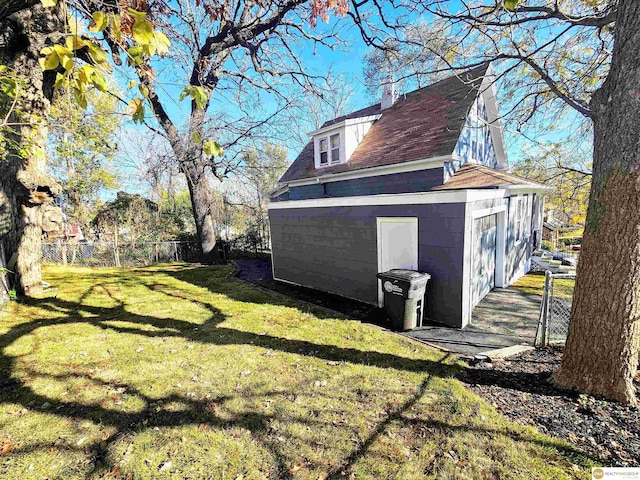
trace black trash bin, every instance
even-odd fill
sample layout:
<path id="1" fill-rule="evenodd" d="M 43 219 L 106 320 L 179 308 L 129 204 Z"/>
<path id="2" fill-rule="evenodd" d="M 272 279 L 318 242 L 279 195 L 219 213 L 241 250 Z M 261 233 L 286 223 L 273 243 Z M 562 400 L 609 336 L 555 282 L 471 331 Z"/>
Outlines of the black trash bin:
<path id="1" fill-rule="evenodd" d="M 422 324 L 424 309 L 424 298 L 427 282 L 431 278 L 429 274 L 412 270 L 395 269 L 380 273 L 376 276 L 381 280 L 384 299 L 384 309 L 391 322 L 393 329 L 404 331 L 413 329 Z"/>

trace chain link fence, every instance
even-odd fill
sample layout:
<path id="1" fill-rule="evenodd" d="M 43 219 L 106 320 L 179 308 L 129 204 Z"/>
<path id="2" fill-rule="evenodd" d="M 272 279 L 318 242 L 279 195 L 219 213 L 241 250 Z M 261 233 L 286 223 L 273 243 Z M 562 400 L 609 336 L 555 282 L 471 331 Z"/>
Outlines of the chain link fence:
<path id="1" fill-rule="evenodd" d="M 85 243 L 59 242 L 42 244 L 42 258 L 44 264 L 69 265 L 96 267 L 144 266 L 153 264 L 178 261 L 197 262 L 200 256 L 198 244 L 194 242 L 167 241 L 165 242 L 150 242 L 128 243 L 101 242 Z"/>
<path id="2" fill-rule="evenodd" d="M 538 325 L 535 342 L 536 346 L 546 346 L 552 344 L 563 344 L 565 343 L 568 332 L 576 274 L 554 273 L 547 271 L 545 275 L 545 285 L 541 305 Z"/>

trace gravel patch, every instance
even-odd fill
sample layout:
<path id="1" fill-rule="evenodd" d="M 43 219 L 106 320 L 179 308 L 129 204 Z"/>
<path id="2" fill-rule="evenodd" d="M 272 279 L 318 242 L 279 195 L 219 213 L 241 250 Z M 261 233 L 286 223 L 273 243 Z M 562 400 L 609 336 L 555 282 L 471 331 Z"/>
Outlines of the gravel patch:
<path id="1" fill-rule="evenodd" d="M 526 352 L 497 363 L 481 363 L 466 369 L 461 378 L 468 388 L 488 401 L 502 414 L 514 421 L 535 427 L 543 433 L 569 441 L 590 456 L 612 466 L 640 466 L 640 408 L 558 389 L 549 383 L 550 374 L 559 366 L 562 354 L 562 347 L 550 347 Z"/>

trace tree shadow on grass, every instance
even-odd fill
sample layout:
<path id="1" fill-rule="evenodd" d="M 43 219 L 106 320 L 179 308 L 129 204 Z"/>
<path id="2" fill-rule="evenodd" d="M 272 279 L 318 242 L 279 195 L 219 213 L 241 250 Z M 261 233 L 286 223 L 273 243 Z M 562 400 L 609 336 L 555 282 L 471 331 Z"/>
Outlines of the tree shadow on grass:
<path id="1" fill-rule="evenodd" d="M 151 398 L 131 384 L 104 381 L 87 374 L 78 373 L 54 374 L 32 371 L 31 375 L 59 381 L 82 380 L 105 387 L 116 386 L 142 402 L 143 407 L 135 412 L 125 412 L 102 405 L 49 397 L 39 393 L 15 376 L 17 357 L 6 355 L 5 350 L 21 338 L 41 328 L 77 324 L 86 324 L 120 334 L 131 334 L 148 338 L 179 338 L 206 345 L 250 345 L 284 353 L 333 361 L 426 374 L 425 379 L 415 395 L 393 410 L 372 430 L 370 435 L 330 474 L 335 479 L 368 452 L 370 447 L 392 421 L 404 421 L 403 413 L 418 403 L 435 376 L 453 376 L 458 368 L 444 363 L 446 356 L 438 360 L 419 360 L 391 354 L 242 331 L 222 325 L 227 318 L 214 304 L 195 297 L 192 293 L 161 282 L 157 274 L 142 270 L 114 278 L 97 274 L 95 284 L 80 294 L 78 302 L 55 297 L 25 300 L 27 305 L 55 315 L 56 318 L 41 319 L 16 325 L 0 337 L 0 403 L 17 403 L 28 409 L 48 403 L 47 413 L 77 422 L 85 420 L 113 428 L 113 434 L 84 446 L 65 445 L 64 449 L 89 451 L 93 467 L 86 477 L 112 472 L 117 461 L 110 452 L 110 447 L 123 436 L 155 428 L 193 425 L 218 430 L 236 427 L 244 429 L 274 458 L 273 477 L 290 478 L 291 459 L 284 454 L 270 432 L 270 423 L 281 415 L 250 411 L 235 414 L 232 418 L 219 416 L 210 405 L 231 400 L 232 396 L 226 395 L 200 399 L 174 393 L 158 398 Z M 113 292 L 115 286 L 131 286 L 143 286 L 154 292 L 182 301 L 191 302 L 209 311 L 205 323 L 193 323 L 185 320 L 132 313 L 128 303 L 121 300 Z M 208 281 L 203 278 L 208 272 L 200 270 L 194 281 L 212 287 L 211 291 L 245 302 L 268 300 L 270 304 L 294 307 L 296 302 L 274 297 L 265 298 L 265 292 L 251 292 L 251 287 L 245 285 L 237 292 L 238 284 L 225 286 L 219 278 Z M 104 291 L 111 299 L 112 306 L 87 305 L 87 298 Z M 44 442 L 17 448 L 11 455 L 22 455 L 32 451 L 53 448 L 52 444 Z M 241 392 L 237 396 L 246 400 L 248 395 L 259 399 L 285 395 L 281 390 L 256 393 Z M 289 416 L 285 419 L 313 428 L 319 427 L 317 420 L 309 417 Z M 169 273 L 172 277 L 190 279 L 189 269 L 175 271 L 171 269 Z M 175 401 L 185 407 L 177 412 L 167 407 Z"/>

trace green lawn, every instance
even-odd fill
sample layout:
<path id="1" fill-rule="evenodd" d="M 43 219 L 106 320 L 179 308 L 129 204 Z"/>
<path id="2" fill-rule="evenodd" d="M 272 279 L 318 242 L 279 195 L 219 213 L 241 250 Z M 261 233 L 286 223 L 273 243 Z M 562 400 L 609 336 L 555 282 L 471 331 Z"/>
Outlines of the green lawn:
<path id="1" fill-rule="evenodd" d="M 529 294 L 533 294 L 542 296 L 544 291 L 545 281 L 545 275 L 541 272 L 532 272 L 523 276 L 511 285 L 510 288 Z M 554 279 L 554 296 L 560 298 L 572 298 L 575 281 L 574 279 Z"/>
<path id="2" fill-rule="evenodd" d="M 46 280 L 58 288 L 39 299 L 11 305 L 0 314 L 0 479 L 155 478 L 197 479 L 324 478 L 544 479 L 589 478 L 589 462 L 568 445 L 507 421 L 483 400 L 467 391 L 454 377 L 463 366 L 441 352 L 368 325 L 339 318 L 229 278 L 229 267 L 197 267 L 177 264 L 133 269 L 46 268 Z"/>

